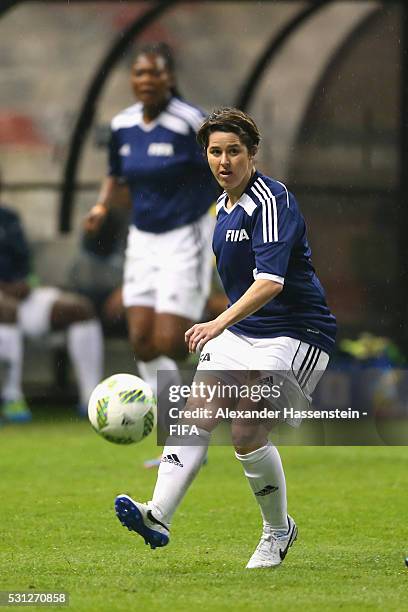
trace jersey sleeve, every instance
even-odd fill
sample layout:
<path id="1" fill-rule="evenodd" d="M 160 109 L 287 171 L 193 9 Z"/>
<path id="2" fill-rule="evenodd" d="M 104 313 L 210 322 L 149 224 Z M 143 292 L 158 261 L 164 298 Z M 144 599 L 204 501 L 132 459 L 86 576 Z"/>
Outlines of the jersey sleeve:
<path id="1" fill-rule="evenodd" d="M 254 279 L 267 279 L 284 284 L 285 277 L 291 252 L 297 238 L 299 217 L 297 207 L 292 194 L 288 196 L 286 191 L 267 199 L 257 206 L 252 216 L 252 246 L 255 256 L 256 267 L 254 273 Z"/>
<path id="2" fill-rule="evenodd" d="M 122 173 L 121 168 L 121 159 L 119 153 L 119 149 L 118 136 L 116 131 L 111 128 L 111 130 L 108 148 L 108 176 L 115 176 L 119 177 Z"/>

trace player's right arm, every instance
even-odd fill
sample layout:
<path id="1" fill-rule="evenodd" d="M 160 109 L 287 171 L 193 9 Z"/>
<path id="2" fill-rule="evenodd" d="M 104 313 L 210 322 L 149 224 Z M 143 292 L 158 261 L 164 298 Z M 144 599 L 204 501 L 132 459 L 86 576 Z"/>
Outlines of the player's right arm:
<path id="1" fill-rule="evenodd" d="M 108 171 L 107 176 L 103 179 L 96 204 L 91 209 L 87 215 L 84 222 L 84 232 L 96 233 L 101 228 L 102 224 L 105 219 L 118 187 L 118 178 L 121 174 L 121 157 L 119 153 L 119 148 L 120 144 L 118 141 L 117 134 L 112 126 L 112 121 L 108 152 Z"/>
<path id="2" fill-rule="evenodd" d="M 98 231 L 102 224 L 106 216 L 114 193 L 117 187 L 117 177 L 113 176 L 104 177 L 96 204 L 92 207 L 85 218 L 84 227 L 84 231 L 92 233 Z"/>

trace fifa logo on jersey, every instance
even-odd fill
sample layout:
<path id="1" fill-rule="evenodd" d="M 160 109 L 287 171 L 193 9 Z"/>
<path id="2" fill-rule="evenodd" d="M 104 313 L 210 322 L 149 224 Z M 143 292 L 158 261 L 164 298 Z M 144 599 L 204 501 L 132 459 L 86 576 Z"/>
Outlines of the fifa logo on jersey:
<path id="1" fill-rule="evenodd" d="M 246 230 L 244 229 L 236 229 L 232 230 L 227 230 L 226 233 L 226 241 L 236 242 L 245 240 L 249 240 L 249 236 Z"/>
<path id="2" fill-rule="evenodd" d="M 130 156 L 131 152 L 131 149 L 130 144 L 126 143 L 121 146 L 119 150 L 119 154 L 122 156 Z"/>
<path id="3" fill-rule="evenodd" d="M 151 143 L 148 148 L 147 154 L 150 156 L 169 157 L 174 155 L 174 148 L 172 143 Z"/>

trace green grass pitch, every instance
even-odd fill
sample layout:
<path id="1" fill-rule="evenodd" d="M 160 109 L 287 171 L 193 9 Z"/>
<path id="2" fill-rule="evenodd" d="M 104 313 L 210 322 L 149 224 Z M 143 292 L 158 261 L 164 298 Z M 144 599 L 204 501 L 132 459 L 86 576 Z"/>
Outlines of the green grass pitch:
<path id="1" fill-rule="evenodd" d="M 53 420 L 51 410 L 46 418 L 38 415 L 32 424 L 0 428 L 1 468 L 0 491 L 0 590 L 69 591 L 71 610 L 102 611 L 127 610 L 245 610 L 403 610 L 407 604 L 408 571 L 403 560 L 408 551 L 407 506 L 408 476 L 408 447 L 281 447 L 288 485 L 289 509 L 299 526 L 299 537 L 280 568 L 246 571 L 244 566 L 258 543 L 261 527 L 257 506 L 230 447 L 211 447 L 208 466 L 204 467 L 189 491 L 173 522 L 171 543 L 165 548 L 151 551 L 138 536 L 122 528 L 113 511 L 114 495 L 125 491 L 141 501 L 149 498 L 155 479 L 155 470 L 143 470 L 142 460 L 158 454 L 153 435 L 138 446 L 118 447 L 99 438 L 87 424 L 65 415 Z"/>

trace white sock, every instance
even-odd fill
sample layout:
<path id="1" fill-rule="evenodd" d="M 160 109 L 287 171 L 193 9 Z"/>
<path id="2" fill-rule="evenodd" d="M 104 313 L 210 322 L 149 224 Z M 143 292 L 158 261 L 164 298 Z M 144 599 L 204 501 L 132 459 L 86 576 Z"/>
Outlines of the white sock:
<path id="1" fill-rule="evenodd" d="M 86 406 L 88 402 L 90 395 L 97 384 L 101 381 L 103 374 L 103 336 L 100 323 L 95 319 L 74 323 L 69 326 L 67 333 L 67 347 L 74 369 L 78 385 L 80 403 Z"/>
<path id="2" fill-rule="evenodd" d="M 162 373 L 160 377 L 160 387 L 158 390 L 158 382 L 157 371 L 167 371 L 169 378 L 169 384 L 181 384 L 181 379 L 178 367 L 175 361 L 166 356 L 162 355 L 148 362 L 138 361 L 138 369 L 140 376 L 152 389 L 156 397 L 159 397 L 161 391 L 167 383 L 166 377 Z"/>
<path id="3" fill-rule="evenodd" d="M 203 429 L 199 429 L 199 436 L 193 436 L 197 444 L 193 446 L 183 446 L 174 436 L 168 440 L 173 443 L 165 446 L 158 472 L 157 480 L 152 499 L 149 505 L 155 517 L 166 524 L 170 524 L 173 515 L 186 492 L 199 470 L 206 454 L 211 434 Z M 179 438 L 180 442 L 187 439 Z"/>
<path id="4" fill-rule="evenodd" d="M 269 443 L 267 445 L 245 455 L 236 454 L 236 458 L 242 463 L 246 477 L 260 507 L 264 523 L 272 526 L 273 530 L 281 530 L 288 531 L 287 512 L 286 485 L 282 464 L 278 450 L 273 444 Z"/>
<path id="5" fill-rule="evenodd" d="M 14 401 L 23 398 L 22 387 L 23 346 L 23 339 L 21 331 L 17 324 L 0 324 L 0 361 L 5 362 L 6 366 L 6 371 L 1 391 L 2 401 Z"/>

